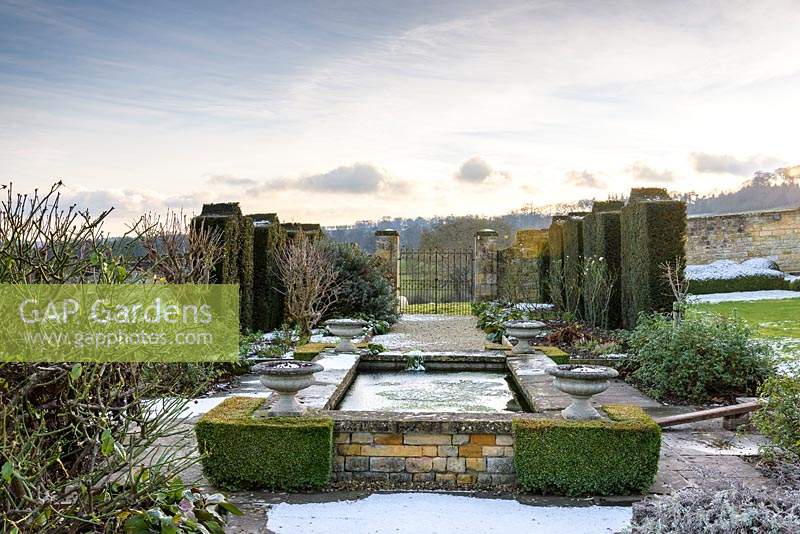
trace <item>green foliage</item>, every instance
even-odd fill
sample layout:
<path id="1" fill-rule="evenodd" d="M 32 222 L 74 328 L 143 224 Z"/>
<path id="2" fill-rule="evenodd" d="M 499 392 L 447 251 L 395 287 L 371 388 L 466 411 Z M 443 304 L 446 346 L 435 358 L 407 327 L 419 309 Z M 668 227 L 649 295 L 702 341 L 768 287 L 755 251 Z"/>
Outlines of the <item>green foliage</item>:
<path id="1" fill-rule="evenodd" d="M 794 376 L 776 375 L 766 380 L 759 390 L 759 395 L 763 404 L 760 410 L 752 414 L 755 425 L 762 434 L 771 439 L 775 445 L 796 455 L 800 455 L 800 377 Z"/>
<path id="2" fill-rule="evenodd" d="M 614 280 L 613 289 L 608 308 L 608 326 L 614 328 L 622 327 L 621 296 L 621 250 L 620 211 L 601 211 L 594 214 L 596 221 L 594 230 L 595 234 L 595 243 L 594 250 L 598 258 L 603 258 L 609 274 Z"/>
<path id="3" fill-rule="evenodd" d="M 670 317 L 661 314 L 641 315 L 638 324 L 628 337 L 629 362 L 634 368 L 631 379 L 653 397 L 677 402 L 700 403 L 723 399 L 729 400 L 740 394 L 751 394 L 771 372 L 772 366 L 769 347 L 762 342 L 752 339 L 751 329 L 737 316 L 725 318 L 717 315 L 693 312 L 677 323 Z"/>
<path id="4" fill-rule="evenodd" d="M 292 491 L 322 488 L 329 482 L 332 470 L 333 422 L 329 417 L 253 417 L 253 412 L 263 404 L 264 399 L 245 397 L 231 397 L 202 417 L 195 428 L 204 473 L 216 487 L 235 489 L 252 489 L 263 488 L 275 490 Z"/>
<path id="5" fill-rule="evenodd" d="M 567 311 L 567 307 L 565 297 L 563 267 L 563 260 L 559 259 L 551 259 L 547 276 L 547 290 L 551 301 L 557 311 L 564 313 Z"/>
<path id="6" fill-rule="evenodd" d="M 632 199 L 621 211 L 621 280 L 623 321 L 626 328 L 633 328 L 640 313 L 655 311 L 672 311 L 673 297 L 668 282 L 663 275 L 663 263 L 685 265 L 686 220 L 686 202 L 666 200 L 633 200 L 641 195 L 634 189 L 631 194 Z"/>
<path id="7" fill-rule="evenodd" d="M 472 250 L 474 246 L 474 236 L 476 232 L 488 228 L 494 229 L 498 234 L 498 248 L 504 248 L 509 246 L 513 232 L 512 227 L 506 222 L 498 218 L 488 218 L 476 216 L 450 216 L 436 223 L 429 229 L 422 232 L 419 244 L 419 250 L 454 250 L 458 251 L 465 250 Z"/>
<path id="8" fill-rule="evenodd" d="M 660 427 L 637 406 L 614 405 L 603 407 L 610 420 L 572 421 L 556 418 L 513 421 L 515 448 L 515 466 L 517 481 L 526 491 L 570 496 L 591 495 L 624 495 L 648 491 L 657 471 L 660 448 Z"/>
<path id="9" fill-rule="evenodd" d="M 597 216 L 595 213 L 591 213 L 584 216 L 581 222 L 583 239 L 582 242 L 582 255 L 586 258 L 598 256 L 596 251 L 597 241 Z"/>
<path id="10" fill-rule="evenodd" d="M 342 284 L 339 294 L 338 300 L 328 312 L 327 317 L 351 317 L 364 316 L 391 323 L 396 322 L 399 318 L 397 298 L 394 290 L 386 275 L 380 259 L 367 254 L 352 244 L 328 242 L 327 247 Z"/>
<path id="11" fill-rule="evenodd" d="M 223 252 L 215 266 L 213 278 L 214 283 L 225 284 L 237 284 L 239 273 L 238 266 L 240 225 L 235 217 L 223 215 L 203 215 L 194 218 L 191 225 L 195 228 L 204 227 L 219 233 Z M 217 206 L 213 204 L 206 204 L 204 210 L 209 206 Z"/>
<path id="12" fill-rule="evenodd" d="M 123 530 L 127 534 L 138 534 L 161 533 L 178 534 L 201 533 L 222 534 L 229 514 L 242 515 L 241 511 L 220 493 L 206 495 L 196 488 L 188 488 L 178 479 L 174 479 L 166 485 L 165 491 L 160 492 L 154 497 L 152 505 L 146 510 L 133 510 L 121 513 L 119 517 L 124 518 Z"/>
<path id="13" fill-rule="evenodd" d="M 784 290 L 788 288 L 789 284 L 783 277 L 762 275 L 750 275 L 727 279 L 715 279 L 689 280 L 689 292 L 695 295 L 717 293 L 770 290 Z"/>
<path id="14" fill-rule="evenodd" d="M 615 279 L 609 271 L 603 258 L 585 257 L 582 263 L 582 295 L 584 320 L 590 325 L 605 329 L 609 326 L 608 312 L 614 289 Z"/>
<path id="15" fill-rule="evenodd" d="M 566 311 L 576 316 L 581 312 L 581 289 L 582 283 L 581 278 L 582 266 L 583 238 L 581 218 L 570 216 L 564 223 L 563 237 L 564 253 L 563 262 L 564 290 Z"/>
<path id="16" fill-rule="evenodd" d="M 240 236 L 238 256 L 238 266 L 240 290 L 240 323 L 242 331 L 250 331 L 253 327 L 253 309 L 254 297 L 253 293 L 254 271 L 253 249 L 254 243 L 254 227 L 253 220 L 249 217 L 240 217 Z"/>
<path id="17" fill-rule="evenodd" d="M 486 333 L 486 339 L 494 343 L 500 343 L 505 333 L 504 323 L 508 321 L 524 319 L 529 320 L 541 320 L 548 312 L 544 310 L 526 308 L 522 306 L 516 306 L 510 303 L 488 302 L 472 302 L 472 312 L 477 318 L 477 327 Z"/>
<path id="18" fill-rule="evenodd" d="M 219 204 L 204 204 L 201 214 L 192 220 L 192 228 L 204 227 L 219 232 L 223 251 L 214 270 L 213 283 L 222 284 L 239 284 L 240 290 L 240 327 L 243 332 L 252 329 L 253 303 L 253 221 L 247 217 L 243 217 L 238 203 L 221 203 Z"/>
<path id="19" fill-rule="evenodd" d="M 254 269 L 253 292 L 254 296 L 253 311 L 253 326 L 254 330 L 269 331 L 280 327 L 284 319 L 284 298 L 281 279 L 277 266 L 279 252 L 285 245 L 287 238 L 286 233 L 275 214 L 255 214 L 250 216 L 254 221 L 253 258 Z"/>
<path id="20" fill-rule="evenodd" d="M 520 258 L 508 253 L 511 249 L 498 251 L 497 261 L 498 271 L 497 295 L 500 300 L 510 302 L 541 302 L 545 301 L 542 289 L 544 284 L 545 262 L 544 258 Z"/>
<path id="21" fill-rule="evenodd" d="M 788 282 L 788 289 L 792 291 L 800 291 L 800 278 L 796 278 Z"/>

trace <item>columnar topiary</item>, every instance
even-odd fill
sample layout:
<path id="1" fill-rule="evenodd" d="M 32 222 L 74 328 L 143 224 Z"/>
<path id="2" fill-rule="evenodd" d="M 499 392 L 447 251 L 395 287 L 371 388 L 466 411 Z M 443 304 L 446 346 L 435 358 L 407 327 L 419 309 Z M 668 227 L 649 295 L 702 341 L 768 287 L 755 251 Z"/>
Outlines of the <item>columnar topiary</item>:
<path id="1" fill-rule="evenodd" d="M 614 328 L 622 327 L 621 296 L 621 247 L 620 224 L 620 211 L 603 211 L 595 214 L 595 245 L 594 249 L 597 257 L 602 257 L 610 275 L 614 281 L 614 289 L 610 300 L 608 312 L 608 326 Z"/>
<path id="2" fill-rule="evenodd" d="M 320 225 L 313 223 L 282 223 L 281 225 L 285 230 L 289 240 L 293 239 L 297 234 L 301 232 L 305 234 L 305 236 L 313 241 L 323 239 L 325 235 Z"/>
<path id="3" fill-rule="evenodd" d="M 213 282 L 219 284 L 239 284 L 240 326 L 242 330 L 250 330 L 252 320 L 252 280 L 253 276 L 252 255 L 252 221 L 243 216 L 238 203 L 227 203 L 205 204 L 200 215 L 194 218 L 192 222 L 193 227 L 203 226 L 207 228 L 217 229 L 220 233 L 223 249 L 223 253 L 215 268 Z"/>
<path id="4" fill-rule="evenodd" d="M 585 258 L 590 258 L 598 256 L 595 249 L 596 243 L 596 232 L 597 216 L 593 211 L 582 218 L 581 222 L 582 226 L 583 242 L 582 240 L 583 249 L 582 253 Z"/>
<path id="5" fill-rule="evenodd" d="M 663 264 L 685 263 L 685 250 L 687 219 L 685 202 L 661 199 L 667 193 L 663 190 L 640 190 L 634 189 L 628 202 L 621 212 L 621 277 L 623 316 L 624 325 L 629 328 L 635 326 L 639 313 L 644 312 L 671 310 L 674 299 L 664 274 Z"/>
<path id="6" fill-rule="evenodd" d="M 558 305 L 564 302 L 564 282 L 563 278 L 564 252 L 564 225 L 569 216 L 553 216 L 551 225 L 548 230 L 549 263 L 547 277 L 548 294 L 552 303 Z M 556 291 L 560 294 L 550 294 L 551 291 Z"/>
<path id="7" fill-rule="evenodd" d="M 249 217 L 242 217 L 240 220 L 241 225 L 239 255 L 238 259 L 240 291 L 240 323 L 244 329 L 251 330 L 253 323 L 253 303 L 254 299 L 253 292 L 254 271 L 253 254 L 254 227 L 253 220 Z"/>
<path id="8" fill-rule="evenodd" d="M 581 272 L 583 253 L 582 214 L 572 214 L 564 221 L 563 236 L 563 259 L 565 302 L 568 310 L 574 313 L 579 313 L 581 297 L 580 291 L 581 285 Z"/>
<path id="9" fill-rule="evenodd" d="M 253 311 L 253 329 L 261 331 L 269 331 L 281 326 L 284 316 L 284 296 L 280 276 L 277 269 L 278 253 L 285 246 L 287 238 L 285 231 L 275 213 L 250 215 L 254 222 L 253 258 L 254 266 L 254 275 L 253 292 L 254 296 Z"/>

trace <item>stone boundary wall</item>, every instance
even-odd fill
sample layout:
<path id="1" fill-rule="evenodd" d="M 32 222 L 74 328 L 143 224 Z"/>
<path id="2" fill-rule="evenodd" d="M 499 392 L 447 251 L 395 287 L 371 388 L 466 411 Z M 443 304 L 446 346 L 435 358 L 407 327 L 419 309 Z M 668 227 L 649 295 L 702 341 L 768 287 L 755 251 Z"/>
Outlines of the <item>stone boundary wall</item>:
<path id="1" fill-rule="evenodd" d="M 434 483 L 440 487 L 484 487 L 510 485 L 514 483 L 514 441 L 509 428 L 507 433 L 425 433 L 335 432 L 334 480 L 338 482 L 369 481 L 404 483 Z"/>
<path id="2" fill-rule="evenodd" d="M 753 257 L 773 257 L 783 271 L 800 271 L 800 208 L 784 210 L 742 213 L 738 214 L 703 216 L 690 216 L 688 220 L 687 264 L 704 264 L 723 259 L 741 261 Z"/>

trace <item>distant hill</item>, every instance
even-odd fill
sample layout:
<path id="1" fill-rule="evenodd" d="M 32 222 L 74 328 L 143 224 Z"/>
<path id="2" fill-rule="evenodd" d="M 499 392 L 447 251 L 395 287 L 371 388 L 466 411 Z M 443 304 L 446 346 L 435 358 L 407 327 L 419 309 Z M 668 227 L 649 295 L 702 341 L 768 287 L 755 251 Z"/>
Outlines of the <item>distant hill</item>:
<path id="1" fill-rule="evenodd" d="M 675 196 L 687 201 L 689 214 L 695 215 L 704 214 L 720 214 L 800 207 L 800 166 L 778 169 L 773 172 L 758 172 L 740 188 L 736 191 L 704 196 L 699 196 L 693 193 L 680 194 Z"/>
<path id="2" fill-rule="evenodd" d="M 361 248 L 369 252 L 374 252 L 374 232 L 380 229 L 391 228 L 401 232 L 401 246 L 416 249 L 421 248 L 462 249 L 471 247 L 471 237 L 475 230 L 488 227 L 499 231 L 502 246 L 512 241 L 514 232 L 519 229 L 549 227 L 552 215 L 591 209 L 592 199 L 584 199 L 577 202 L 542 206 L 527 205 L 505 215 L 494 217 L 483 217 L 478 215 L 464 216 L 401 218 L 385 218 L 378 221 L 360 221 L 350 225 L 325 227 L 326 234 L 336 241 L 357 243 Z M 689 215 L 712 214 L 723 214 L 800 207 L 800 166 L 774 170 L 773 172 L 758 172 L 737 190 L 707 195 L 699 195 L 693 192 L 671 194 L 674 198 L 686 200 Z"/>

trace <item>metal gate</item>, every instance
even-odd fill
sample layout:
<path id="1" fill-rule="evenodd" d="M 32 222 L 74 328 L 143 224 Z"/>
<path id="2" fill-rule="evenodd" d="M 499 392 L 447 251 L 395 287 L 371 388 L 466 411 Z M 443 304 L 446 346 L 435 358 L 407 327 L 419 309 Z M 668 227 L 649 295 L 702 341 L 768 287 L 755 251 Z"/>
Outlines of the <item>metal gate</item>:
<path id="1" fill-rule="evenodd" d="M 408 250 L 403 248 L 400 255 L 400 277 L 401 313 L 452 314 L 470 314 L 474 293 L 473 251 Z"/>

